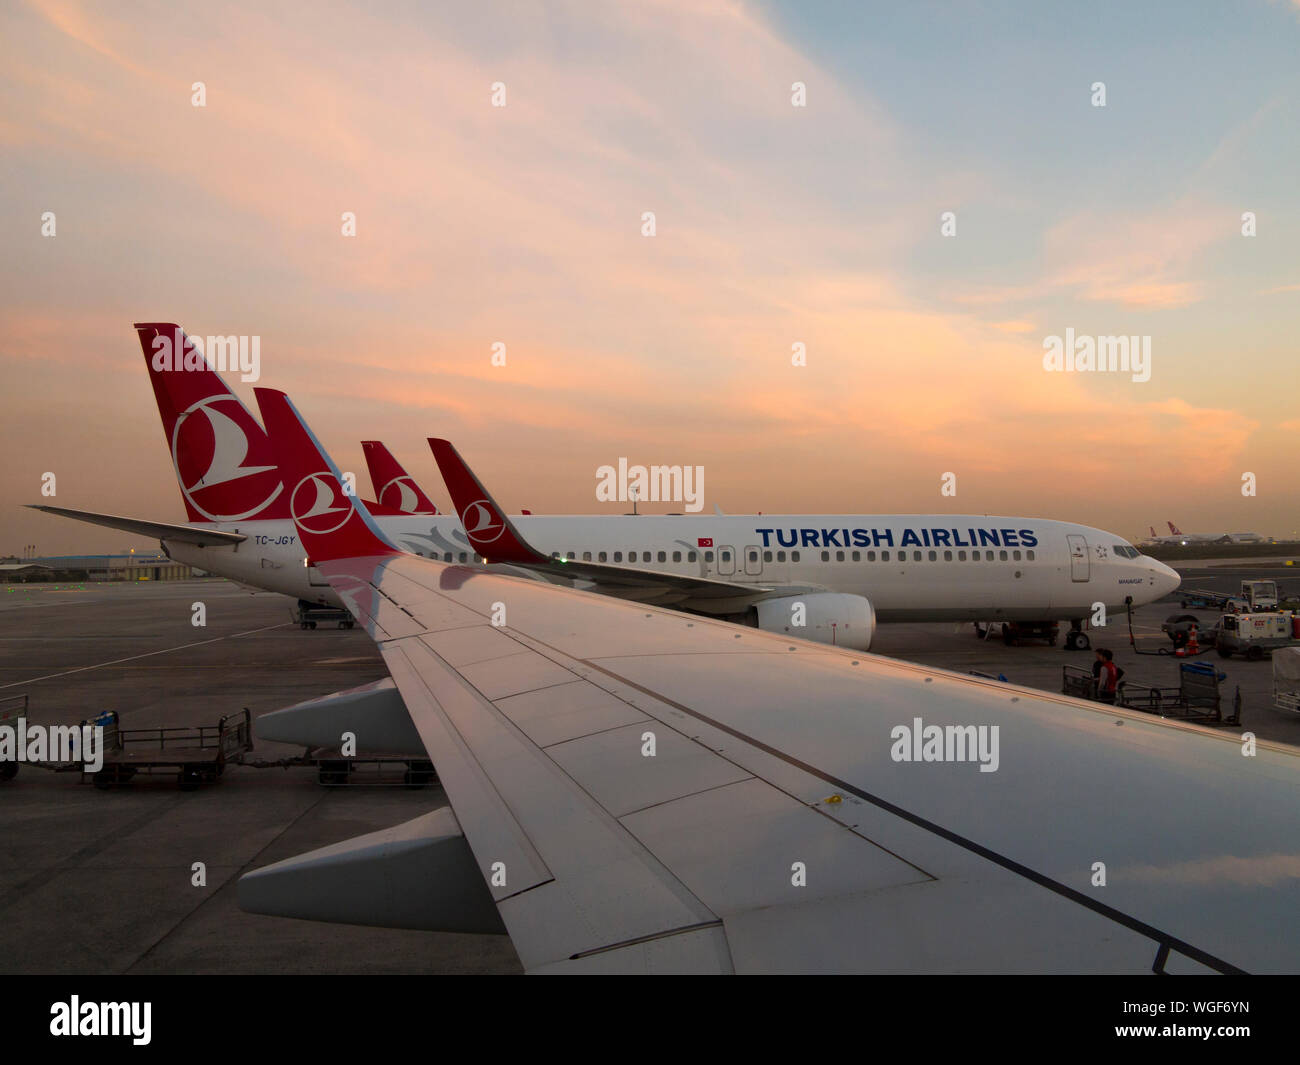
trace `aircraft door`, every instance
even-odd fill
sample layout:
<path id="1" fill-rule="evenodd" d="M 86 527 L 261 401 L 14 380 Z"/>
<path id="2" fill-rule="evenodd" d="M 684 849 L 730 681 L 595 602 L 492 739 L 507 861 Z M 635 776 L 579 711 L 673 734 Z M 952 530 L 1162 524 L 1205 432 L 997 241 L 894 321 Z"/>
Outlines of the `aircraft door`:
<path id="1" fill-rule="evenodd" d="M 728 545 L 720 545 L 718 549 L 718 562 L 717 571 L 720 576 L 730 576 L 735 574 L 736 570 L 735 551 L 733 547 Z"/>
<path id="2" fill-rule="evenodd" d="M 763 566 L 762 551 L 757 545 L 749 545 L 744 548 L 744 555 L 743 566 L 745 574 L 755 576 L 761 575 Z"/>
<path id="3" fill-rule="evenodd" d="M 1069 545 L 1071 562 L 1071 577 L 1073 582 L 1087 582 L 1090 578 L 1088 545 L 1085 537 L 1080 534 L 1067 534 L 1067 540 Z"/>

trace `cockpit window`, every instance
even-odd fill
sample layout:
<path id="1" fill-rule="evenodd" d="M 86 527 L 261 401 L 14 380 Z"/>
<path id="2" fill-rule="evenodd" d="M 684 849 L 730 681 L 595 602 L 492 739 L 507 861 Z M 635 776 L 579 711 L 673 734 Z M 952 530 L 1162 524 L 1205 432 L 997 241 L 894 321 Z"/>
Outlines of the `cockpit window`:
<path id="1" fill-rule="evenodd" d="M 1112 549 L 1114 554 L 1126 558 L 1135 559 L 1140 557 L 1140 552 L 1136 549 L 1125 544 L 1115 544 Z"/>

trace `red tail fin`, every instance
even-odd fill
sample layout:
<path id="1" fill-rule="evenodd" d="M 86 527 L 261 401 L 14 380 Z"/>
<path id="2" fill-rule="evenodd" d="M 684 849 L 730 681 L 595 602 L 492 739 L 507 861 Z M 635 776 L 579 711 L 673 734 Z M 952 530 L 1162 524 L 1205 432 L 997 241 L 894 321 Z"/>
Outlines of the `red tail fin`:
<path id="1" fill-rule="evenodd" d="M 1179 529 L 1171 522 L 1166 522 L 1170 530 L 1171 534 L 1176 535 L 1174 536 L 1182 535 Z"/>
<path id="2" fill-rule="evenodd" d="M 550 562 L 548 558 L 530 546 L 518 532 L 503 511 L 448 441 L 430 438 L 429 442 L 467 536 L 475 549 L 486 561 L 526 563 Z"/>
<path id="3" fill-rule="evenodd" d="M 433 515 L 438 513 L 437 508 L 408 473 L 397 461 L 381 441 L 362 441 L 362 445 L 377 500 L 385 506 L 402 513 L 421 515 Z"/>
<path id="4" fill-rule="evenodd" d="M 394 556 L 402 553 L 387 540 L 355 497 L 344 492 L 341 475 L 284 393 L 257 387 L 255 394 L 274 454 L 285 476 L 289 510 L 311 561 L 316 564 L 347 558 L 365 558 Z"/>
<path id="5" fill-rule="evenodd" d="M 179 327 L 171 323 L 139 323 L 135 324 L 190 522 L 285 518 L 290 515 L 285 489 L 265 431 Z"/>

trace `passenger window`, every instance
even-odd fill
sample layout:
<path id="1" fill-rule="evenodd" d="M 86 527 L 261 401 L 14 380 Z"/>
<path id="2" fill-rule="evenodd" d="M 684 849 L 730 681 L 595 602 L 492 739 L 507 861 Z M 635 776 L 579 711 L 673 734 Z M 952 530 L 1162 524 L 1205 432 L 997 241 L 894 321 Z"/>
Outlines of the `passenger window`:
<path id="1" fill-rule="evenodd" d="M 1021 559 L 1021 553 L 1018 549 L 1012 552 L 1013 560 L 1020 561 Z"/>
<path id="2" fill-rule="evenodd" d="M 856 550 L 852 552 L 851 558 L 853 562 L 861 562 L 861 552 Z"/>
<path id="3" fill-rule="evenodd" d="M 881 561 L 890 561 L 890 552 L 887 550 L 883 550 L 881 553 Z"/>
<path id="4" fill-rule="evenodd" d="M 994 561 L 994 553 L 991 549 L 986 552 L 986 561 Z"/>
<path id="5" fill-rule="evenodd" d="M 574 551 L 568 551 L 567 556 L 568 560 L 575 560 L 576 556 Z"/>
<path id="6" fill-rule="evenodd" d="M 714 561 L 714 551 L 705 551 L 705 561 L 710 563 Z"/>
<path id="7" fill-rule="evenodd" d="M 1028 550 L 1026 553 L 1027 561 L 1035 561 L 1035 552 L 1032 550 Z"/>
<path id="8" fill-rule="evenodd" d="M 918 550 L 913 552 L 913 560 L 918 562 L 922 560 L 922 552 Z"/>
<path id="9" fill-rule="evenodd" d="M 688 552 L 688 561 L 693 563 L 697 561 L 697 552 L 693 550 Z"/>
<path id="10" fill-rule="evenodd" d="M 652 562 L 652 553 L 649 551 L 645 551 L 643 554 L 643 561 L 647 563 Z"/>
<path id="11" fill-rule="evenodd" d="M 1001 561 L 1008 561 L 1008 554 L 1006 550 L 1001 550 L 999 553 L 999 557 Z"/>
<path id="12" fill-rule="evenodd" d="M 773 561 L 773 552 L 770 550 L 765 550 L 763 553 L 764 561 L 769 563 Z"/>
<path id="13" fill-rule="evenodd" d="M 800 561 L 801 555 L 800 551 L 791 551 L 791 561 L 797 563 Z"/>
<path id="14" fill-rule="evenodd" d="M 448 563 L 453 562 L 453 554 L 450 552 L 446 552 L 444 556 L 444 561 Z"/>
<path id="15" fill-rule="evenodd" d="M 621 563 L 623 559 L 623 555 L 622 551 L 615 551 L 613 555 L 613 561 L 617 563 Z"/>
<path id="16" fill-rule="evenodd" d="M 876 553 L 873 549 L 866 552 L 866 558 L 868 562 L 872 562 L 876 561 Z"/>
<path id="17" fill-rule="evenodd" d="M 830 556 L 829 551 L 822 550 L 821 555 L 821 561 L 825 562 L 829 561 Z"/>
<path id="18" fill-rule="evenodd" d="M 555 559 L 561 558 L 560 552 L 554 551 L 551 553 L 551 557 Z"/>
<path id="19" fill-rule="evenodd" d="M 588 562 L 592 561 L 591 551 L 585 551 L 582 556 L 583 560 Z"/>
<path id="20" fill-rule="evenodd" d="M 461 552 L 459 555 L 459 561 L 464 564 L 467 560 L 467 553 Z"/>
<path id="21" fill-rule="evenodd" d="M 937 552 L 933 550 L 929 550 L 928 555 L 929 561 L 937 561 Z"/>
<path id="22" fill-rule="evenodd" d="M 604 564 L 607 560 L 607 551 L 600 551 L 598 554 L 598 561 Z"/>
<path id="23" fill-rule="evenodd" d="M 777 552 L 777 562 L 786 562 L 786 554 L 783 550 Z"/>
<path id="24" fill-rule="evenodd" d="M 836 562 L 843 562 L 845 559 L 845 553 L 841 550 L 836 552 Z"/>
<path id="25" fill-rule="evenodd" d="M 944 555 L 944 560 L 950 563 L 953 559 L 953 555 L 951 550 L 945 550 Z"/>
<path id="26" fill-rule="evenodd" d="M 748 561 L 755 564 L 758 560 L 758 552 L 755 550 L 750 550 L 748 553 Z"/>
<path id="27" fill-rule="evenodd" d="M 672 561 L 676 563 L 681 561 L 681 551 L 674 551 L 672 557 Z"/>
<path id="28" fill-rule="evenodd" d="M 658 561 L 661 563 L 666 562 L 667 556 L 665 551 L 658 551 Z"/>
<path id="29" fill-rule="evenodd" d="M 967 561 L 967 556 L 965 550 L 958 551 L 958 561 Z"/>

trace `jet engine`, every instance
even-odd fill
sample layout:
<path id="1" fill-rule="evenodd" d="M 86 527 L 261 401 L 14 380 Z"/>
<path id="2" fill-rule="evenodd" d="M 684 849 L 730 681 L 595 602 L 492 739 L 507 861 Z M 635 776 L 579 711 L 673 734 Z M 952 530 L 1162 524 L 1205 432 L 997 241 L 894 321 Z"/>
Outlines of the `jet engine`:
<path id="1" fill-rule="evenodd" d="M 876 624 L 874 608 L 867 598 L 852 594 L 819 592 L 763 600 L 755 605 L 756 627 L 766 631 L 783 633 L 793 637 L 863 651 L 869 650 Z"/>

